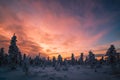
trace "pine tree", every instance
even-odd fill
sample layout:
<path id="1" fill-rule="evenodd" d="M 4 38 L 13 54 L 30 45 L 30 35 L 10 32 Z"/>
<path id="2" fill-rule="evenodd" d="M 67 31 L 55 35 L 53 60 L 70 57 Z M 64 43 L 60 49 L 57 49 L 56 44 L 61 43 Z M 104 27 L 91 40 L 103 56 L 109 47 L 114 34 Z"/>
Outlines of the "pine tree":
<path id="1" fill-rule="evenodd" d="M 29 56 L 30 65 L 33 65 L 33 61 L 34 62 L 32 58 L 30 57 Z"/>
<path id="2" fill-rule="evenodd" d="M 66 71 L 68 70 L 68 64 L 67 59 L 64 59 L 64 65 L 63 70 Z"/>
<path id="3" fill-rule="evenodd" d="M 52 66 L 55 67 L 56 61 L 56 59 L 54 55 L 52 61 Z"/>
<path id="4" fill-rule="evenodd" d="M 24 56 L 23 65 L 23 70 L 25 73 L 25 75 L 28 75 L 29 73 L 29 64 L 30 64 L 28 56 L 27 58 L 25 54 Z"/>
<path id="5" fill-rule="evenodd" d="M 62 56 L 60 55 L 58 55 L 58 61 L 57 61 L 61 66 L 62 64 Z"/>
<path id="6" fill-rule="evenodd" d="M 108 61 L 111 66 L 112 70 L 114 71 L 116 68 L 116 61 L 117 61 L 116 57 L 117 55 L 116 50 L 114 46 L 115 45 L 111 45 L 109 49 L 107 50 L 106 55 L 107 57 L 108 55 Z"/>
<path id="7" fill-rule="evenodd" d="M 23 60 L 27 59 L 26 58 L 26 54 L 23 55 Z"/>
<path id="8" fill-rule="evenodd" d="M 85 64 L 88 64 L 89 60 L 88 62 L 88 56 L 86 56 L 85 60 Z"/>
<path id="9" fill-rule="evenodd" d="M 43 57 L 42 60 L 43 61 L 42 64 L 42 68 L 45 69 L 47 65 L 47 61 L 45 57 Z"/>
<path id="10" fill-rule="evenodd" d="M 109 49 L 107 50 L 106 55 L 107 57 L 108 55 L 108 61 L 110 64 L 114 64 L 116 61 L 116 54 L 117 56 L 116 50 L 114 46 L 115 45 L 111 45 Z"/>
<path id="11" fill-rule="evenodd" d="M 83 57 L 84 56 L 82 52 L 79 59 L 79 64 L 83 64 L 84 63 L 83 58 Z"/>
<path id="12" fill-rule="evenodd" d="M 89 63 L 92 69 L 95 65 L 95 56 L 92 51 L 89 51 L 88 60 Z"/>
<path id="13" fill-rule="evenodd" d="M 11 39 L 11 40 L 8 53 L 9 53 L 10 61 L 11 69 L 15 69 L 16 67 L 17 62 L 18 64 L 18 59 L 17 59 L 19 55 L 19 51 L 20 52 L 17 46 L 16 41 L 17 43 L 17 38 L 15 34 L 14 34 L 12 38 Z"/>
<path id="14" fill-rule="evenodd" d="M 4 54 L 4 63 L 3 61 L 4 65 L 7 65 L 9 62 L 9 58 L 8 54 Z"/>
<path id="15" fill-rule="evenodd" d="M 34 60 L 34 63 L 36 66 L 40 64 L 40 60 L 39 56 L 36 56 Z"/>
<path id="16" fill-rule="evenodd" d="M 47 60 L 47 64 L 48 66 L 51 65 L 51 61 L 48 55 Z"/>
<path id="17" fill-rule="evenodd" d="M 3 65 L 4 59 L 4 48 L 1 48 L 0 51 L 0 65 Z"/>
<path id="18" fill-rule="evenodd" d="M 72 52 L 71 59 L 71 64 L 74 65 L 75 65 L 75 61 L 74 54 Z"/>
<path id="19" fill-rule="evenodd" d="M 22 65 L 22 55 L 20 51 L 17 56 L 17 61 L 20 66 Z"/>

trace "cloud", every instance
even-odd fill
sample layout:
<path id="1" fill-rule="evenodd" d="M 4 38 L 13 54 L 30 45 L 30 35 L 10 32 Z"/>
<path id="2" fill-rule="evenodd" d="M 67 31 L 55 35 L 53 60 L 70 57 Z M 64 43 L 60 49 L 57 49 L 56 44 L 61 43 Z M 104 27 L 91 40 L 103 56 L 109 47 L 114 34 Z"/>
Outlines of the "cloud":
<path id="1" fill-rule="evenodd" d="M 10 37 L 14 34 L 12 33 L 16 33 L 18 40 L 18 45 L 20 48 L 20 50 L 24 53 L 31 55 L 40 53 L 45 56 L 49 55 L 53 56 L 55 52 L 55 54 L 61 53 L 65 56 L 69 55 L 72 52 L 76 52 L 76 54 L 81 51 L 83 52 L 92 48 L 100 42 L 101 40 L 110 30 L 105 27 L 110 21 L 114 16 L 109 14 L 103 9 L 102 4 L 99 3 L 94 0 L 87 0 L 89 1 L 81 0 L 75 0 L 77 1 L 70 0 L 67 2 L 63 0 L 57 1 L 59 0 L 54 1 L 44 0 L 35 0 L 37 1 L 29 0 L 22 0 L 20 1 L 16 0 L 12 0 L 10 1 L 0 1 L 0 27 L 1 35 L 3 36 L 2 38 L 3 40 L 5 36 L 5 39 L 10 40 Z M 103 16 L 98 15 L 98 13 L 96 12 L 100 12 Z M 70 53 L 66 55 L 65 54 L 65 53 Z M 7 45 L 5 44 L 7 48 L 8 44 Z"/>

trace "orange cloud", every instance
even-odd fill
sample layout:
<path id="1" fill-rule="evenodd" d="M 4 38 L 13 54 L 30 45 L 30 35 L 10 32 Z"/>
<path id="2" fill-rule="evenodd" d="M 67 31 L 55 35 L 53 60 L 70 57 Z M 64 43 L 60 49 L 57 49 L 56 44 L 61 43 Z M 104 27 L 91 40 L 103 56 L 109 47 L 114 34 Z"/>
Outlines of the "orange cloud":
<path id="1" fill-rule="evenodd" d="M 3 17 L 2 18 L 0 21 L 0 30 L 1 32 L 0 37 L 5 40 L 9 40 L 13 33 L 16 33 L 18 38 L 18 45 L 23 53 L 26 53 L 30 55 L 38 54 L 39 52 L 44 55 L 47 56 L 53 56 L 59 54 L 65 55 L 63 56 L 65 57 L 70 56 L 72 52 L 75 52 L 77 56 L 78 54 L 79 56 L 79 51 L 84 52 L 87 50 L 89 50 L 94 47 L 94 45 L 98 44 L 100 39 L 106 34 L 108 30 L 104 30 L 96 32 L 96 29 L 97 31 L 99 25 L 108 22 L 109 18 L 104 19 L 106 20 L 100 19 L 96 19 L 92 11 L 91 11 L 95 5 L 95 4 L 90 2 L 90 7 L 88 3 L 87 2 L 85 9 L 87 8 L 87 10 L 85 12 L 83 8 L 84 13 L 84 16 L 75 16 L 67 12 L 60 3 L 54 2 L 50 2 L 50 4 L 45 3 L 47 2 L 41 1 L 36 1 L 22 0 L 18 2 L 15 0 L 13 4 L 6 5 L 6 7 L 0 6 L 0 12 Z M 1 43 L 5 45 L 4 47 L 8 46 L 8 42 L 6 43 L 0 42 Z M 2 46 L 1 44 L 0 47 Z"/>

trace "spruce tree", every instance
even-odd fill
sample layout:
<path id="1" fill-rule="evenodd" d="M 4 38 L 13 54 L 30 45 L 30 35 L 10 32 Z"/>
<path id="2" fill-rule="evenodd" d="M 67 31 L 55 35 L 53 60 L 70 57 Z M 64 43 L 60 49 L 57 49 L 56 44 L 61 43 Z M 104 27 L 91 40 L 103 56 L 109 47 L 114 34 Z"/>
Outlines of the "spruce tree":
<path id="1" fill-rule="evenodd" d="M 52 61 L 52 66 L 55 67 L 56 61 L 56 59 L 54 55 Z"/>
<path id="2" fill-rule="evenodd" d="M 85 64 L 88 64 L 89 60 L 88 62 L 88 56 L 86 56 L 85 60 Z"/>
<path id="3" fill-rule="evenodd" d="M 63 70 L 66 71 L 68 70 L 68 63 L 67 59 L 64 59 L 64 63 Z"/>
<path id="4" fill-rule="evenodd" d="M 106 55 L 107 57 L 108 55 L 108 60 L 109 64 L 114 64 L 116 61 L 116 54 L 117 56 L 116 50 L 114 46 L 115 45 L 111 45 L 109 49 L 107 50 Z"/>
<path id="5" fill-rule="evenodd" d="M 62 64 L 62 56 L 60 55 L 58 55 L 58 62 L 61 66 Z"/>
<path id="6" fill-rule="evenodd" d="M 95 56 L 92 51 L 89 51 L 88 60 L 89 63 L 92 69 L 95 65 Z"/>
<path id="7" fill-rule="evenodd" d="M 74 54 L 72 52 L 71 59 L 71 64 L 74 65 L 75 65 L 75 61 Z"/>
<path id="8" fill-rule="evenodd" d="M 23 67 L 23 71 L 24 71 L 26 76 L 29 75 L 29 66 L 30 62 L 29 61 L 29 57 L 26 57 L 26 54 L 24 54 Z"/>
<path id="9" fill-rule="evenodd" d="M 17 46 L 16 41 L 17 43 L 17 38 L 15 34 L 14 34 L 12 38 L 11 39 L 11 40 L 8 53 L 9 53 L 10 63 L 11 69 L 15 69 L 16 67 L 17 62 L 18 64 L 18 60 L 19 52 L 20 52 L 18 47 Z"/>
<path id="10" fill-rule="evenodd" d="M 0 65 L 3 65 L 4 59 L 4 48 L 1 48 L 0 51 Z"/>
<path id="11" fill-rule="evenodd" d="M 36 56 L 34 60 L 34 63 L 37 67 L 40 63 L 40 59 L 39 56 Z"/>
<path id="12" fill-rule="evenodd" d="M 107 50 L 106 55 L 107 57 L 108 55 L 108 62 L 111 66 L 112 70 L 114 71 L 116 67 L 116 61 L 117 61 L 116 57 L 117 55 L 116 50 L 114 46 L 115 45 L 111 45 L 109 49 Z"/>
<path id="13" fill-rule="evenodd" d="M 84 56 L 82 52 L 79 59 L 79 64 L 83 64 L 84 63 L 83 58 L 83 57 Z"/>

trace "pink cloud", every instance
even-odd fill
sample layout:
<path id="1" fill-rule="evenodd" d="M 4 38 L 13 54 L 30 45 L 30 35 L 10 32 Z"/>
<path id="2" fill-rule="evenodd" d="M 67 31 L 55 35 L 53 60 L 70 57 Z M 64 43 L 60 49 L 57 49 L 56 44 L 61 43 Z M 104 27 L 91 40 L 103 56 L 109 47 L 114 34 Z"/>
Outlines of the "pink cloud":
<path id="1" fill-rule="evenodd" d="M 90 1 L 91 7 L 87 2 L 85 9 L 87 8 L 86 12 L 85 10 L 85 16 L 87 16 L 83 18 L 78 16 L 78 17 L 73 16 L 75 15 L 68 15 L 67 11 L 58 3 L 54 2 L 46 6 L 44 2 L 39 3 L 37 2 L 31 2 L 31 3 L 26 0 L 22 0 L 19 4 L 18 2 L 16 7 L 20 8 L 18 9 L 20 10 L 15 10 L 8 6 L 8 7 L 4 8 L 6 9 L 0 8 L 0 10 L 4 12 L 2 12 L 5 19 L 0 28 L 0 29 L 2 32 L 1 34 L 7 37 L 8 38 L 15 32 L 18 36 L 18 44 L 23 52 L 25 51 L 26 53 L 30 54 L 34 52 L 34 54 L 38 53 L 39 52 L 46 54 L 44 55 L 55 53 L 57 53 L 64 52 L 60 54 L 63 54 L 64 56 L 68 56 L 63 53 L 67 52 L 66 53 L 85 51 L 88 50 L 96 44 L 100 42 L 99 41 L 107 32 L 107 30 L 104 30 L 95 34 L 91 34 L 95 32 L 98 25 L 108 21 L 108 19 L 103 20 L 103 19 L 98 20 L 96 19 L 95 18 L 93 12 L 91 12 L 95 4 L 91 2 Z M 58 15 L 58 12 L 55 12 L 58 8 L 60 13 Z M 24 47 L 22 42 L 25 42 Z M 14 16 L 15 13 L 16 18 L 12 17 Z M 8 31 L 9 33 L 9 34 L 7 33 Z M 24 8 L 25 6 L 25 10 Z"/>

